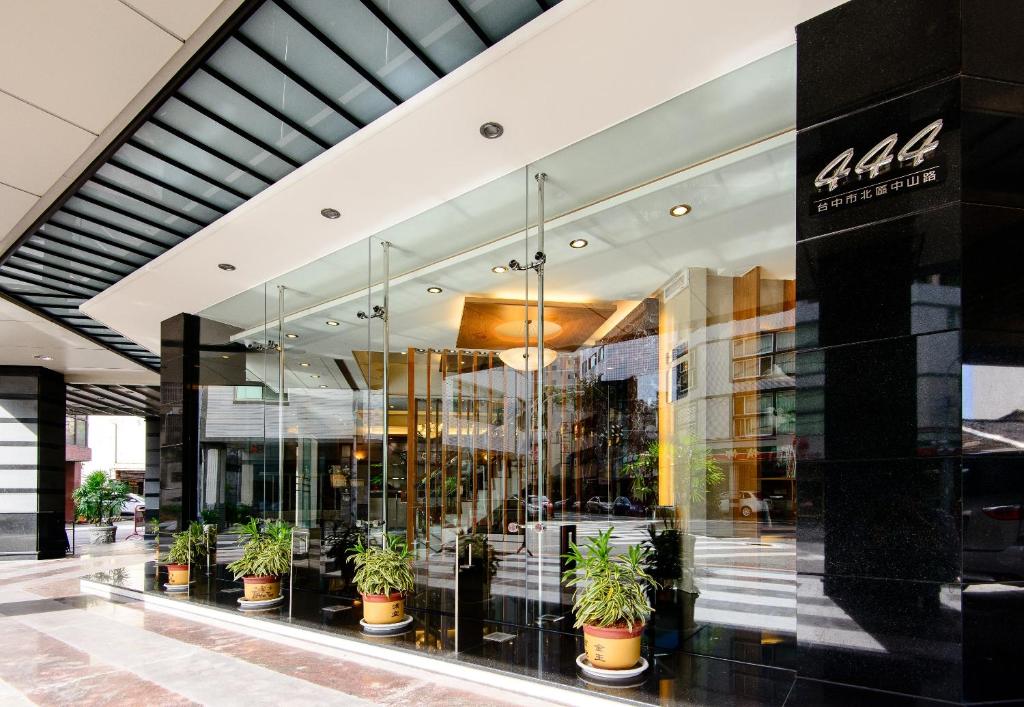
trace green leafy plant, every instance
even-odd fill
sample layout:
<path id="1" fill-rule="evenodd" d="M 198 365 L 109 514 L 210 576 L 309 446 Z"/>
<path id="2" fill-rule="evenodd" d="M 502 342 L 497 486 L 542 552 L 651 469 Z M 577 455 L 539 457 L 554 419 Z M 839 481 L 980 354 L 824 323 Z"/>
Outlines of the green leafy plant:
<path id="1" fill-rule="evenodd" d="M 647 587 L 658 587 L 656 580 L 646 572 L 645 563 L 649 551 L 638 545 L 631 545 L 624 554 L 614 555 L 611 540 L 613 528 L 609 528 L 594 537 L 589 538 L 584 549 L 574 543 L 570 543 L 570 552 L 564 556 L 571 564 L 562 577 L 566 585 L 574 587 L 573 605 L 577 628 L 587 625 L 598 627 L 628 627 L 631 631 L 635 624 L 646 623 L 653 610 L 647 598 Z"/>
<path id="2" fill-rule="evenodd" d="M 220 518 L 220 512 L 215 508 L 208 508 L 200 511 L 199 513 L 200 517 L 204 524 L 215 525 L 219 524 Z"/>
<path id="3" fill-rule="evenodd" d="M 198 522 L 193 521 L 186 530 L 172 535 L 172 542 L 163 561 L 170 564 L 185 565 L 196 564 L 199 559 L 208 555 L 210 547 L 210 537 L 205 531 L 203 525 Z"/>
<path id="4" fill-rule="evenodd" d="M 688 480 L 689 495 L 692 502 L 703 503 L 708 490 L 713 490 L 725 480 L 725 475 L 720 465 L 705 445 L 692 435 L 683 435 L 678 437 L 668 450 L 677 468 L 677 473 L 685 474 Z M 659 468 L 659 461 L 663 448 L 659 442 L 653 441 L 631 461 L 623 465 L 622 470 L 631 480 L 631 493 L 638 500 L 645 501 L 655 493 L 657 488 L 656 476 Z"/>
<path id="5" fill-rule="evenodd" d="M 285 523 L 277 521 L 272 521 L 261 527 L 257 519 L 251 519 L 249 523 L 241 527 L 239 542 L 244 546 L 242 556 L 237 560 L 227 565 L 227 569 L 233 573 L 236 580 L 246 576 L 269 576 L 280 577 L 288 572 L 291 564 L 292 542 L 292 528 Z"/>
<path id="6" fill-rule="evenodd" d="M 85 518 L 86 522 L 95 525 L 112 525 L 112 519 L 120 516 L 123 505 L 129 498 L 129 485 L 125 482 L 111 479 L 102 471 L 94 471 L 85 478 L 80 486 L 73 491 L 72 498 L 75 504 L 76 514 Z"/>
<path id="7" fill-rule="evenodd" d="M 645 541 L 642 546 L 647 552 L 644 562 L 645 569 L 658 583 L 662 587 L 668 587 L 683 577 L 683 551 L 682 532 L 675 526 L 674 522 L 666 522 L 665 527 L 659 531 L 653 524 L 648 527 L 649 539 Z"/>
<path id="8" fill-rule="evenodd" d="M 406 593 L 412 590 L 414 585 L 414 577 L 411 566 L 411 554 L 406 544 L 398 536 L 386 535 L 382 547 L 369 545 L 364 546 L 361 540 L 348 550 L 348 559 L 356 568 L 354 579 L 358 590 L 365 595 L 389 595 L 396 592 Z"/>

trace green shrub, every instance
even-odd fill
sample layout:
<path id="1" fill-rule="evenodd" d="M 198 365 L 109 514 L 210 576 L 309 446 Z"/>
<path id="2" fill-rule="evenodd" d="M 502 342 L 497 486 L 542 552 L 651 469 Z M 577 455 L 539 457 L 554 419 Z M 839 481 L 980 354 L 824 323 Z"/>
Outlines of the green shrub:
<path id="1" fill-rule="evenodd" d="M 356 545 L 348 550 L 349 560 L 356 568 L 354 580 L 360 593 L 367 595 L 389 595 L 396 592 L 405 594 L 414 588 L 414 577 L 411 567 L 411 555 L 405 543 L 397 537 L 388 535 L 384 539 L 384 547 L 364 546 L 360 540 Z"/>
<path id="2" fill-rule="evenodd" d="M 73 491 L 72 498 L 75 504 L 76 515 L 84 517 L 87 523 L 95 525 L 112 525 L 112 519 L 120 516 L 124 504 L 129 498 L 129 485 L 125 482 L 111 479 L 102 471 L 94 471 L 85 478 L 80 486 Z"/>
<path id="3" fill-rule="evenodd" d="M 236 580 L 246 576 L 270 576 L 279 577 L 287 573 L 291 568 L 292 536 L 291 527 L 282 522 L 272 521 L 261 527 L 257 519 L 251 519 L 249 523 L 241 528 L 239 542 L 244 545 L 242 557 L 227 565 L 227 569 L 233 573 Z"/>
<path id="4" fill-rule="evenodd" d="M 631 545 L 623 555 L 612 555 L 611 536 L 613 528 L 609 529 L 588 540 L 584 551 L 575 543 L 570 543 L 570 552 L 564 556 L 572 565 L 562 576 L 567 586 L 576 586 L 573 597 L 577 628 L 587 625 L 598 627 L 625 626 L 632 630 L 634 624 L 645 623 L 653 610 L 649 603 L 646 591 L 648 587 L 657 587 L 657 583 L 643 568 L 649 552 L 638 545 Z"/>
<path id="5" fill-rule="evenodd" d="M 172 542 L 163 561 L 170 564 L 186 565 L 195 564 L 199 559 L 208 555 L 210 547 L 210 538 L 200 523 L 193 521 L 186 530 L 172 535 Z"/>

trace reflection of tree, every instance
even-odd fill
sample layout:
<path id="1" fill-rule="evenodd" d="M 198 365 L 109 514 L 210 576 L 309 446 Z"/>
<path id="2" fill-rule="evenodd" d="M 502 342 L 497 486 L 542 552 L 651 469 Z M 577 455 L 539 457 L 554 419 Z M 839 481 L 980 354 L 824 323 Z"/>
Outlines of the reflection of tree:
<path id="1" fill-rule="evenodd" d="M 725 480 L 725 475 L 720 465 L 709 452 L 708 448 L 692 435 L 680 435 L 668 448 L 674 468 L 687 475 L 690 502 L 703 503 L 708 489 L 713 489 Z M 663 447 L 658 441 L 649 443 L 646 449 L 639 453 L 636 458 L 622 467 L 623 473 L 631 479 L 633 496 L 639 500 L 645 501 L 656 492 L 657 484 L 656 478 Z"/>

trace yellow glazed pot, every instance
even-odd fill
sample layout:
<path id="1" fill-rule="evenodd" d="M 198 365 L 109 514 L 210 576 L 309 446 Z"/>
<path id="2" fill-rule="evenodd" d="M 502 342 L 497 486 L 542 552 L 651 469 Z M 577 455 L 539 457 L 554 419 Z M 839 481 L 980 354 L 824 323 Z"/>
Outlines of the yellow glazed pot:
<path id="1" fill-rule="evenodd" d="M 280 578 L 273 576 L 247 576 L 243 577 L 244 587 L 244 598 L 248 601 L 264 601 L 277 598 L 281 595 Z"/>
<path id="2" fill-rule="evenodd" d="M 645 624 L 635 624 L 631 630 L 626 627 L 598 627 L 584 624 L 584 644 L 587 658 L 591 665 L 598 668 L 613 670 L 634 668 L 639 661 L 641 649 L 641 635 Z"/>
<path id="3" fill-rule="evenodd" d="M 404 599 L 401 593 L 396 592 L 389 595 L 371 595 L 363 594 L 363 617 L 367 624 L 387 624 L 396 623 L 405 619 L 404 606 Z"/>
<path id="4" fill-rule="evenodd" d="M 189 583 L 189 569 L 188 565 L 176 564 L 167 564 L 168 578 L 168 584 L 173 585 L 185 585 Z"/>

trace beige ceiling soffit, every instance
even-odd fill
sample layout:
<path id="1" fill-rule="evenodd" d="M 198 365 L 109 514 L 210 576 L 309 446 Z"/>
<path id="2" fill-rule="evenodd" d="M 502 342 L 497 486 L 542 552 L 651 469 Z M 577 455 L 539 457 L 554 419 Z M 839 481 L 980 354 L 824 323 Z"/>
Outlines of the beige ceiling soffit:
<path id="1" fill-rule="evenodd" d="M 128 386 L 139 385 L 160 385 L 160 376 L 157 372 L 111 371 L 93 370 L 91 371 L 70 372 L 65 374 L 65 382 L 98 385 L 124 385 Z"/>
<path id="2" fill-rule="evenodd" d="M 644 196 L 784 146 L 795 143 L 795 128 L 687 166 L 619 193 L 608 196 L 565 213 L 545 219 L 547 230 L 554 230 Z M 432 263 L 391 277 L 390 284 L 394 286 L 444 270 L 481 255 L 522 242 L 527 229 L 521 229 L 468 250 L 448 256 Z M 365 298 L 368 289 L 363 287 L 316 304 L 310 305 L 284 315 L 283 321 L 286 325 L 320 313 L 328 312 L 341 305 Z M 265 327 L 257 326 L 233 334 L 229 341 L 238 342 L 258 338 L 265 332 Z M 528 229 L 528 237 L 536 236 L 536 226 Z M 377 287 L 381 284 L 374 281 L 373 286 Z"/>
<path id="3" fill-rule="evenodd" d="M 0 254 L 6 252 L 64 193 L 114 141 L 145 108 L 182 68 L 246 0 L 224 0 L 135 97 L 94 140 L 65 172 L 38 200 L 35 204 L 0 241 Z"/>

